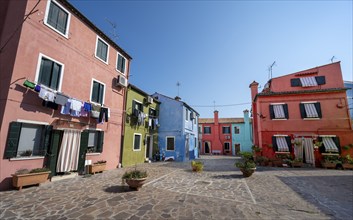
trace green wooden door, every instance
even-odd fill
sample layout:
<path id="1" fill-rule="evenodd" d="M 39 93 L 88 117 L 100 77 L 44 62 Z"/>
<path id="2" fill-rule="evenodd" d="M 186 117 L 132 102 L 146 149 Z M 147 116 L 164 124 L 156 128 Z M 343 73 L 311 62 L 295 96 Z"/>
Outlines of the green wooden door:
<path id="1" fill-rule="evenodd" d="M 86 130 L 85 130 L 81 133 L 80 146 L 79 157 L 78 166 L 78 170 L 77 170 L 79 174 L 83 174 L 85 170 L 85 165 L 86 155 L 88 144 L 89 132 Z"/>
<path id="2" fill-rule="evenodd" d="M 53 130 L 52 133 L 51 139 L 48 151 L 46 155 L 47 159 L 46 160 L 46 167 L 48 167 L 51 171 L 51 176 L 57 175 L 56 174 L 56 169 L 58 154 L 63 132 L 59 130 Z"/>

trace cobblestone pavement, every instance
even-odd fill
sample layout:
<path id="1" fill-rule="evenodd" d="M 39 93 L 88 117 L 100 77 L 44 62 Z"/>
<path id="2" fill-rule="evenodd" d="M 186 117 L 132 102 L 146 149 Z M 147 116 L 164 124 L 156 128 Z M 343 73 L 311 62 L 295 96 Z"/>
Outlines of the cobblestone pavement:
<path id="1" fill-rule="evenodd" d="M 24 188 L 21 192 L 16 190 L 0 192 L 0 219 L 132 219 L 353 219 L 353 171 L 300 168 L 280 168 L 258 167 L 256 172 L 250 178 L 243 178 L 240 171 L 233 166 L 235 158 L 231 157 L 211 156 L 204 156 L 205 170 L 201 173 L 192 173 L 189 163 L 164 162 L 140 165 L 139 167 L 148 171 L 149 176 L 147 182 L 140 191 L 130 191 L 128 187 L 122 184 L 121 177 L 125 170 L 134 168 L 127 168 L 108 171 L 85 178 L 81 176 L 69 179 L 43 184 L 41 186 Z"/>

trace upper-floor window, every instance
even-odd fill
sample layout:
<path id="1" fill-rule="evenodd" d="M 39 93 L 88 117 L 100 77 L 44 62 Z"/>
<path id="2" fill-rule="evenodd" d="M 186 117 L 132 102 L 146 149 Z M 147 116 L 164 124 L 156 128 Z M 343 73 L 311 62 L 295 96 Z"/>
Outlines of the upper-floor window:
<path id="1" fill-rule="evenodd" d="M 313 119 L 322 118 L 321 107 L 321 106 L 319 102 L 305 102 L 301 103 L 300 102 L 300 107 L 301 117 L 304 119 Z"/>
<path id="2" fill-rule="evenodd" d="M 288 106 L 289 105 L 280 103 L 278 104 L 271 104 L 269 105 L 270 111 L 270 118 L 273 119 L 287 119 L 289 118 L 288 111 Z"/>
<path id="3" fill-rule="evenodd" d="M 104 84 L 96 80 L 92 80 L 91 97 L 91 102 L 99 103 L 100 104 L 104 104 L 105 86 Z"/>
<path id="4" fill-rule="evenodd" d="M 49 0 L 47 6 L 46 13 L 46 17 L 44 23 L 54 30 L 67 38 L 68 38 L 68 34 L 70 18 L 70 13 L 65 9 L 59 5 L 59 4 L 52 0 Z"/>
<path id="5" fill-rule="evenodd" d="M 189 110 L 187 109 L 185 109 L 185 120 L 187 120 L 188 122 L 189 118 Z"/>
<path id="6" fill-rule="evenodd" d="M 40 53 L 39 59 L 39 63 L 38 65 L 39 67 L 37 71 L 36 80 L 38 83 L 43 85 L 54 90 L 59 90 L 60 92 L 63 72 L 63 64 L 61 64 L 48 57 L 46 57 L 41 54 Z"/>
<path id="7" fill-rule="evenodd" d="M 211 127 L 204 127 L 204 134 L 211 134 Z"/>
<path id="8" fill-rule="evenodd" d="M 117 70 L 124 74 L 125 74 L 126 65 L 126 61 L 125 57 L 124 57 L 120 54 L 118 52 L 117 57 Z"/>
<path id="9" fill-rule="evenodd" d="M 96 51 L 95 56 L 102 61 L 106 63 L 108 63 L 109 47 L 107 43 L 97 36 Z"/>
<path id="10" fill-rule="evenodd" d="M 235 126 L 234 129 L 234 134 L 239 134 L 240 132 L 240 131 L 239 127 Z"/>
<path id="11" fill-rule="evenodd" d="M 155 118 L 156 116 L 157 118 L 157 111 L 155 109 L 151 108 L 149 108 L 149 117 Z"/>
<path id="12" fill-rule="evenodd" d="M 291 79 L 291 86 L 294 87 L 309 87 L 321 85 L 326 84 L 325 76 L 315 76 L 310 77 L 306 77 L 296 78 Z"/>
<path id="13" fill-rule="evenodd" d="M 222 129 L 222 133 L 225 134 L 230 134 L 230 127 L 228 126 L 223 126 Z"/>

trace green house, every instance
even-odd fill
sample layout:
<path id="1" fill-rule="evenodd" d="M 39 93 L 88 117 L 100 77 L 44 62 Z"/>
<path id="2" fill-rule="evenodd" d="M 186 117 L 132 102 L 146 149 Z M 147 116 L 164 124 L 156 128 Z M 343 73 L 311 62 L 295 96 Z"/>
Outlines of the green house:
<path id="1" fill-rule="evenodd" d="M 127 88 L 126 105 L 125 112 L 126 110 L 125 118 L 124 133 L 122 151 L 122 166 L 132 166 L 136 164 L 144 163 L 145 161 L 152 160 L 154 155 L 158 149 L 158 129 L 159 125 L 158 123 L 159 101 L 153 98 L 143 91 L 130 83 Z"/>

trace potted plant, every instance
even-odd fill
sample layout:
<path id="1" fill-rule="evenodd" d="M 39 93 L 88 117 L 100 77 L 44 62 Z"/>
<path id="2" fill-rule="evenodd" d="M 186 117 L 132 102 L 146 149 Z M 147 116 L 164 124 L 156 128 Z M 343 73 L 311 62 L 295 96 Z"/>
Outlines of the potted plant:
<path id="1" fill-rule="evenodd" d="M 101 160 L 99 161 L 98 161 L 90 165 L 89 166 L 89 172 L 90 174 L 94 174 L 99 172 L 103 172 L 105 169 L 106 165 L 106 161 L 105 160 Z"/>
<path id="2" fill-rule="evenodd" d="M 147 172 L 136 169 L 136 166 L 135 169 L 131 171 L 126 171 L 122 177 L 122 179 L 123 183 L 127 183 L 131 189 L 137 190 L 137 191 L 142 187 L 144 183 L 147 178 Z"/>
<path id="3" fill-rule="evenodd" d="M 18 188 L 18 190 L 21 190 L 23 186 L 34 185 L 46 182 L 51 172 L 48 168 L 36 168 L 31 170 L 25 169 L 21 169 L 16 171 L 15 174 L 12 174 L 12 182 L 14 187 Z"/>
<path id="4" fill-rule="evenodd" d="M 302 167 L 303 165 L 303 160 L 300 158 L 294 158 L 296 159 L 292 160 L 290 164 L 292 168 L 293 166 L 293 168 L 296 167 Z"/>
<path id="5" fill-rule="evenodd" d="M 338 155 L 332 154 L 334 155 L 324 155 L 324 159 L 322 161 L 321 159 L 321 164 L 323 168 L 331 168 L 335 169 L 336 168 L 338 164 L 342 164 L 342 163 L 339 159 L 339 155 L 337 154 Z"/>
<path id="6" fill-rule="evenodd" d="M 353 159 L 349 154 L 343 159 L 343 163 L 342 165 L 343 169 L 353 169 Z"/>
<path id="7" fill-rule="evenodd" d="M 249 177 L 254 173 L 256 169 L 256 165 L 254 161 L 253 162 L 253 157 L 252 153 L 246 152 L 241 152 L 242 160 L 241 162 L 237 162 L 236 161 L 235 166 L 240 169 L 243 174 L 244 177 Z"/>
<path id="8" fill-rule="evenodd" d="M 196 161 L 195 160 L 191 161 L 191 163 L 192 171 L 197 172 L 202 172 L 203 170 L 204 164 L 200 161 Z"/>
<path id="9" fill-rule="evenodd" d="M 258 156 L 257 155 L 256 160 L 257 165 L 266 166 L 268 165 L 269 159 L 267 157 L 263 156 Z"/>

